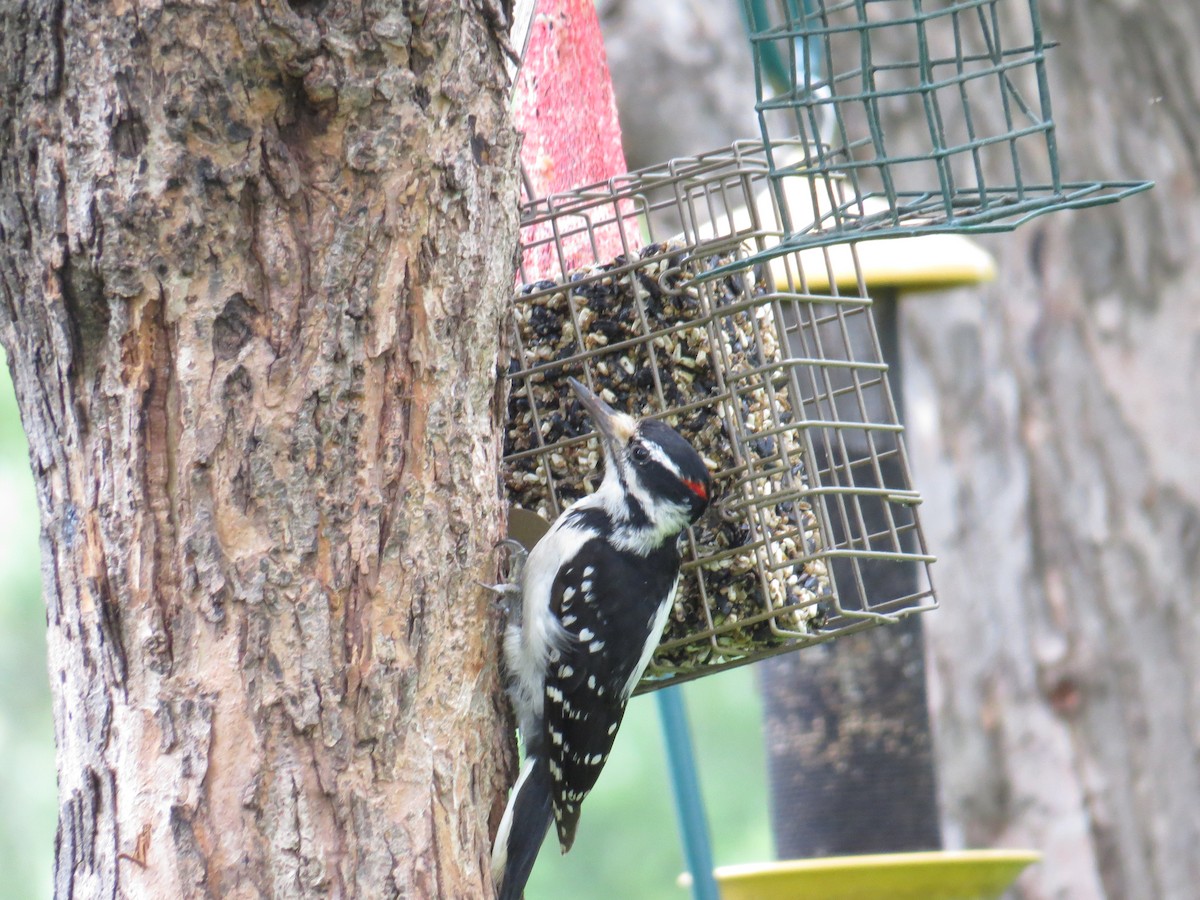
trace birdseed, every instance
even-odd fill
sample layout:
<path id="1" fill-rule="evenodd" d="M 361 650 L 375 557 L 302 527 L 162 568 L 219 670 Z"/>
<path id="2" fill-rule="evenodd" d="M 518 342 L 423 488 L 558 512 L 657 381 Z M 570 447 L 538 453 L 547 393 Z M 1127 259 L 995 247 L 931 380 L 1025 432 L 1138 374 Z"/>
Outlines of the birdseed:
<path id="1" fill-rule="evenodd" d="M 793 413 L 788 371 L 776 321 L 776 306 L 747 271 L 701 283 L 692 281 L 706 270 L 732 261 L 730 255 L 695 255 L 676 243 L 650 244 L 634 255 L 575 270 L 563 281 L 542 281 L 520 287 L 513 306 L 513 354 L 503 474 L 511 503 L 552 521 L 569 504 L 597 487 L 602 454 L 583 406 L 564 384 L 569 375 L 585 382 L 613 407 L 638 417 L 659 416 L 699 450 L 714 477 L 715 504 L 692 529 L 693 542 L 685 549 L 684 572 L 663 639 L 646 677 L 682 674 L 761 652 L 797 636 L 816 632 L 831 592 L 817 520 L 806 500 L 802 416 Z"/>

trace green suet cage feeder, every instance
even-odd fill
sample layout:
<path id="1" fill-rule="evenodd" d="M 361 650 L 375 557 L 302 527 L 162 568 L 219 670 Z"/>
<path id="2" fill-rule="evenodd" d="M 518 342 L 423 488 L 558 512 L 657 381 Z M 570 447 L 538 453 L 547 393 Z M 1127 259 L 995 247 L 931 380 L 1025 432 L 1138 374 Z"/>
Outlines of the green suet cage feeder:
<path id="1" fill-rule="evenodd" d="M 773 252 L 845 241 L 939 232 L 970 233 L 1010 230 L 1033 216 L 1056 210 L 1110 203 L 1151 186 L 1149 182 L 1067 182 L 1061 176 L 1045 58 L 1054 45 L 1044 40 L 1037 0 L 742 0 L 754 59 L 759 122 L 777 192 L 784 198 L 788 179 L 798 175 L 816 184 L 821 200 L 807 209 L 783 202 L 788 235 Z M 904 121 L 902 135 L 889 134 L 889 125 Z M 804 150 L 798 154 L 790 140 L 798 137 Z"/>

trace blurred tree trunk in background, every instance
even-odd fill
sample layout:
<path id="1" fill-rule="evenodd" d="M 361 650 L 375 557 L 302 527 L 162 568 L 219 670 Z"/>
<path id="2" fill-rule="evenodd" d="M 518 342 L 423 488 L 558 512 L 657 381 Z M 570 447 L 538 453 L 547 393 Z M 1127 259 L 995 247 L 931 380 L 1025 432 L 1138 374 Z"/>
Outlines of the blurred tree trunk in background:
<path id="1" fill-rule="evenodd" d="M 56 848 L 57 897 L 486 897 L 490 824 L 505 785 L 505 716 L 499 708 L 491 603 L 473 583 L 490 575 L 492 543 L 502 534 L 497 475 L 501 408 L 494 390 L 501 315 L 511 286 L 516 204 L 515 140 L 506 114 L 507 78 L 484 15 L 453 4 L 408 5 L 344 0 L 154 6 L 0 0 L 0 326 L 28 438 L 39 498 L 61 806 Z"/>
<path id="2" fill-rule="evenodd" d="M 692 155 L 757 135 L 752 64 L 739 10 L 740 0 L 700 3 L 691 0 L 663 0 L 654 4 L 629 0 L 597 0 L 618 108 L 627 163 L 633 169 L 661 162 L 675 156 Z"/>
<path id="3" fill-rule="evenodd" d="M 1158 189 L 1111 207 L 1047 216 L 985 243 L 999 257 L 1000 277 L 989 288 L 901 301 L 909 438 L 929 546 L 941 558 L 933 572 L 944 608 L 924 618 L 934 668 L 930 672 L 943 813 L 948 845 L 1034 847 L 1047 856 L 1019 882 L 1023 898 L 1190 899 L 1200 881 L 1200 759 L 1200 466 L 1200 310 L 1195 290 L 1200 277 L 1200 75 L 1200 7 L 1193 3 L 1081 4 L 1047 0 L 1042 8 L 1046 37 L 1063 43 L 1048 58 L 1065 177 L 1069 180 L 1154 178 Z M 713 140 L 697 145 L 692 121 L 672 148 L 658 151 L 677 122 L 678 94 L 704 93 L 686 108 L 738 109 L 754 103 L 749 53 L 727 30 L 715 36 L 723 51 L 693 46 L 703 21 L 687 0 L 658 3 L 659 28 L 633 3 L 601 4 L 629 158 L 650 162 L 637 148 L 651 145 L 660 156 L 692 153 L 754 130 L 711 124 Z M 676 69 L 651 70 L 649 64 L 691 51 L 715 68 L 678 86 L 667 83 Z M 658 115 L 626 113 L 633 83 L 659 92 Z M 923 119 L 888 121 L 889 137 L 899 137 Z M 998 5 L 1003 15 L 1025 4 Z"/>
<path id="4" fill-rule="evenodd" d="M 1047 216 L 987 242 L 998 258 L 1000 277 L 983 291 L 902 303 L 910 435 L 929 544 L 941 559 L 933 572 L 944 607 L 926 621 L 933 659 L 934 710 L 947 831 L 973 846 L 1030 846 L 1047 856 L 1022 882 L 1024 897 L 1186 900 L 1200 886 L 1200 652 L 1200 302 L 1200 60 L 1200 5 L 1163 1 L 1140 4 L 1044 3 L 1045 34 L 1063 43 L 1048 56 L 1064 175 L 1071 180 L 1154 178 L 1158 187 L 1115 206 Z"/>

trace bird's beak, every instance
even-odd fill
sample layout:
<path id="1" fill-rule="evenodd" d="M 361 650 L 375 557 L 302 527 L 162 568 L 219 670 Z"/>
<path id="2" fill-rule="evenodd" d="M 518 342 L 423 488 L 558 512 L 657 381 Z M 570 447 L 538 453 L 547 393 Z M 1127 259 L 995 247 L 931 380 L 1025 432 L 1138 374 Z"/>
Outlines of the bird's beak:
<path id="1" fill-rule="evenodd" d="M 606 455 L 617 453 L 628 444 L 637 428 L 637 421 L 627 414 L 616 411 L 580 382 L 573 378 L 567 378 L 568 382 L 581 401 L 593 423 L 602 437 L 602 442 Z"/>

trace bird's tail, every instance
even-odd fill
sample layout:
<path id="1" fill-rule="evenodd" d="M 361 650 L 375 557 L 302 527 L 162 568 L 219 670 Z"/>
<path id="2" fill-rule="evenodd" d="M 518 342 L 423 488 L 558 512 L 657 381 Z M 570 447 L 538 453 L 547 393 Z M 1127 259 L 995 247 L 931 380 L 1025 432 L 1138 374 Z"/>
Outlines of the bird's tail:
<path id="1" fill-rule="evenodd" d="M 552 820 L 551 780 L 546 760 L 540 756 L 528 756 L 511 794 L 499 827 L 491 859 L 492 875 L 498 889 L 498 900 L 520 900 L 523 891 Z"/>

